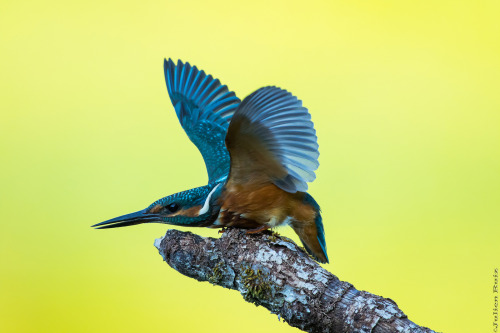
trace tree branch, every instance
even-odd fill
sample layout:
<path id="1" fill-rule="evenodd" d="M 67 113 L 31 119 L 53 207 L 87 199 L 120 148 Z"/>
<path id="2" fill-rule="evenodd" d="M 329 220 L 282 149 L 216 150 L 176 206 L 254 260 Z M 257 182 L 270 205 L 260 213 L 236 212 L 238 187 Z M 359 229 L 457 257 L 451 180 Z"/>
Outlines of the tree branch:
<path id="1" fill-rule="evenodd" d="M 375 333 L 398 332 L 426 333 L 435 331 L 417 325 L 408 319 L 394 301 L 363 291 L 358 291 L 350 283 L 341 281 L 314 261 L 292 241 L 287 238 L 268 233 L 246 235 L 245 230 L 229 229 L 218 239 L 201 237 L 190 232 L 168 230 L 165 236 L 155 241 L 155 245 L 166 262 L 173 268 L 182 274 L 200 281 L 208 281 L 212 284 L 239 291 L 246 301 L 263 306 L 286 321 L 290 325 L 308 332 L 371 332 Z"/>

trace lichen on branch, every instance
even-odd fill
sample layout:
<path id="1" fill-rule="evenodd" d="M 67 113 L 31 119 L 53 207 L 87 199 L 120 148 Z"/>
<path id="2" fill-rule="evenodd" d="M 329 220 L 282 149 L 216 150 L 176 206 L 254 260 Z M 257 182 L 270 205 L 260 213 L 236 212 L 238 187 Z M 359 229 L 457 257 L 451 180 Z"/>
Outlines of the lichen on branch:
<path id="1" fill-rule="evenodd" d="M 155 245 L 166 262 L 177 271 L 189 277 L 231 289 L 238 290 L 246 301 L 262 306 L 281 317 L 290 325 L 309 332 L 371 332 L 375 333 L 396 332 L 435 332 L 427 328 L 416 325 L 399 309 L 394 301 L 363 291 L 356 290 L 350 283 L 342 281 L 324 269 L 292 241 L 274 234 L 264 233 L 247 235 L 244 230 L 229 229 L 218 239 L 201 237 L 189 232 L 168 230 L 165 236 L 155 241 Z"/>

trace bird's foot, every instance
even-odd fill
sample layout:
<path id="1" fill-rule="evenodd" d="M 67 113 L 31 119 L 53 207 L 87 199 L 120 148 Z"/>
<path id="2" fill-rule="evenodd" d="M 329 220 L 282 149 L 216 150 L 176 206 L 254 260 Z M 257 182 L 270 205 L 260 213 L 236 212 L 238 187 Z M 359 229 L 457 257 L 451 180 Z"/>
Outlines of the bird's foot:
<path id="1" fill-rule="evenodd" d="M 222 227 L 222 228 L 218 230 L 218 233 L 221 234 L 227 231 L 227 228 L 226 227 Z"/>
<path id="2" fill-rule="evenodd" d="M 251 229 L 246 230 L 246 234 L 253 234 L 257 233 L 262 232 L 269 229 L 270 227 L 269 225 L 265 224 L 257 228 Z"/>
<path id="3" fill-rule="evenodd" d="M 280 234 L 278 232 L 271 230 L 270 231 L 269 239 L 271 242 L 275 242 L 280 238 L 281 238 Z"/>

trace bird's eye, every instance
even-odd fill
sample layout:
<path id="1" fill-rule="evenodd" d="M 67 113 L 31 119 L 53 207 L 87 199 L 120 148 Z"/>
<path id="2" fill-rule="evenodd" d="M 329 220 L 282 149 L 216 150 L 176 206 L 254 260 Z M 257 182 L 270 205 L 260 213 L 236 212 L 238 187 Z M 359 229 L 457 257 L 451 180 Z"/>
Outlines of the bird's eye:
<path id="1" fill-rule="evenodd" d="M 172 213 L 176 212 L 178 210 L 179 206 L 177 203 L 173 203 L 169 204 L 166 208 Z"/>

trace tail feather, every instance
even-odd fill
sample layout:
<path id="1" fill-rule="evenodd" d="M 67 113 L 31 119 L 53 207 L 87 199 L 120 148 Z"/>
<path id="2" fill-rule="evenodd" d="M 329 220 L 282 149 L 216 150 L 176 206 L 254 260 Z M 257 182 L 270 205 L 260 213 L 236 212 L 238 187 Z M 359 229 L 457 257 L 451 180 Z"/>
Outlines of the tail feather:
<path id="1" fill-rule="evenodd" d="M 322 263 L 328 263 L 329 261 L 327 254 L 325 237 L 324 230 L 320 213 L 318 213 L 313 223 L 293 223 L 292 227 L 299 237 L 303 245 L 306 250 L 313 258 Z"/>
<path id="2" fill-rule="evenodd" d="M 315 220 L 315 224 L 317 231 L 317 239 L 320 245 L 323 252 L 324 256 L 326 259 L 326 263 L 330 262 L 329 261 L 327 254 L 327 249 L 325 235 L 324 229 L 322 221 L 322 218 L 319 212 Z"/>

